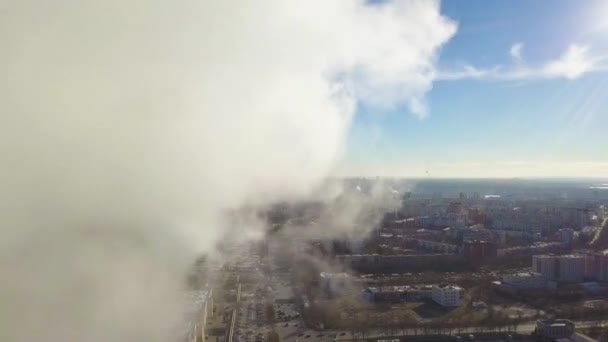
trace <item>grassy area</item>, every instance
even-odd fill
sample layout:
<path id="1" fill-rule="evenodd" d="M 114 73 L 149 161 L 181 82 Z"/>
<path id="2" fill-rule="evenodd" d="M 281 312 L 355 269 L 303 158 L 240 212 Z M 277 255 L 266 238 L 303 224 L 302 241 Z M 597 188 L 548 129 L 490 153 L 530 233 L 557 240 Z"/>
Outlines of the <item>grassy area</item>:
<path id="1" fill-rule="evenodd" d="M 464 326 L 475 324 L 482 326 L 504 325 L 516 321 L 520 321 L 525 317 L 509 317 L 509 313 L 493 305 L 483 310 L 476 310 L 471 307 L 472 299 L 479 300 L 482 294 L 490 290 L 485 288 L 473 287 L 468 290 L 459 307 L 453 308 L 445 308 L 429 300 L 424 302 L 382 303 L 370 303 L 362 299 L 359 292 L 346 293 L 341 297 L 315 303 L 315 307 L 311 309 L 307 315 L 308 323 L 323 324 L 326 328 L 343 329 L 367 329 L 380 327 L 393 328 L 416 325 L 420 326 L 427 325 L 431 326 L 437 324 L 456 326 Z"/>
<path id="2" fill-rule="evenodd" d="M 391 305 L 391 309 L 396 310 L 414 310 L 420 306 L 424 305 L 424 303 L 422 302 L 407 302 L 403 303 L 399 303 Z"/>
<path id="3" fill-rule="evenodd" d="M 422 303 L 414 308 L 415 313 L 422 318 L 427 319 L 436 319 L 441 318 L 447 315 L 452 311 L 454 311 L 454 309 L 445 308 L 433 302 L 429 301 L 428 302 Z"/>

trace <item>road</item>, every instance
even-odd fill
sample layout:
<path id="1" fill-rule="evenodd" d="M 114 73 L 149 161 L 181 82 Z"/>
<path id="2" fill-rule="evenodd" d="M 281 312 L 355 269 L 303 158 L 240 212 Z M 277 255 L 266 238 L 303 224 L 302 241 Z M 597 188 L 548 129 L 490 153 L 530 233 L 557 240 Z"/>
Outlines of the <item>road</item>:
<path id="1" fill-rule="evenodd" d="M 397 330 L 399 334 L 391 333 L 386 329 L 381 330 L 375 329 L 367 332 L 366 331 L 365 338 L 379 338 L 391 336 L 414 335 L 418 334 L 419 335 L 423 334 L 422 329 L 406 329 L 405 331 L 402 329 Z M 443 329 L 440 334 L 459 335 L 475 334 L 487 329 L 488 328 L 476 327 L 466 327 L 468 328 L 452 329 Z M 528 323 L 518 325 L 516 330 L 511 332 L 513 332 L 524 335 L 529 335 L 534 331 L 536 326 L 535 322 L 530 322 Z M 576 328 L 603 327 L 608 327 L 608 324 L 603 323 L 599 323 L 596 321 L 575 321 Z M 350 340 L 354 338 L 349 331 L 344 335 L 335 337 L 338 340 Z M 331 331 L 324 331 L 325 336 L 332 336 L 337 332 Z M 361 337 L 358 333 L 355 337 Z"/>
<path id="2" fill-rule="evenodd" d="M 364 338 L 368 339 L 372 338 L 383 338 L 399 336 L 431 334 L 436 333 L 451 335 L 459 335 L 478 334 L 482 332 L 490 332 L 486 328 L 476 327 L 471 327 L 456 329 L 445 329 L 438 331 L 429 330 L 425 333 L 422 328 L 416 329 L 391 329 L 376 329 L 368 330 L 363 337 L 359 332 L 353 335 L 350 331 L 326 330 L 320 331 L 304 328 L 300 319 L 289 322 L 288 327 L 284 327 L 284 323 L 276 325 L 276 330 L 279 334 L 282 342 L 283 341 L 314 342 L 340 340 L 345 341 Z M 535 328 L 535 322 L 529 322 L 524 324 L 518 325 L 516 330 L 510 332 L 525 335 L 531 334 Z M 608 327 L 608 324 L 599 324 L 595 321 L 576 321 L 576 328 L 583 328 L 597 326 Z"/>

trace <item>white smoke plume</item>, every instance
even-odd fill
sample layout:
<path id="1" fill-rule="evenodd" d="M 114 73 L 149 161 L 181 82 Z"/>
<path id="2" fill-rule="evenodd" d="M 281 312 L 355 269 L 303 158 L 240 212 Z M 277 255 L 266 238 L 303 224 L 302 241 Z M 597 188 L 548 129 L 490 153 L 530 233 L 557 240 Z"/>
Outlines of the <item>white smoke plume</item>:
<path id="1" fill-rule="evenodd" d="M 349 183 L 341 182 L 337 184 L 326 184 L 323 188 L 327 192 L 315 195 L 320 198 L 323 204 L 317 216 L 310 220 L 304 222 L 304 226 L 286 227 L 288 234 L 313 238 L 332 239 L 338 239 L 358 241 L 368 238 L 373 229 L 377 228 L 385 214 L 396 210 L 400 207 L 403 193 L 396 190 L 388 180 L 380 179 L 351 179 Z"/>
<path id="2" fill-rule="evenodd" d="M 162 341 L 168 338 L 178 311 L 177 298 L 185 269 L 195 253 L 210 249 L 222 236 L 220 212 L 245 202 L 270 200 L 307 191 L 328 174 L 343 149 L 344 138 L 358 101 L 385 106 L 407 104 L 414 114 L 425 116 L 424 95 L 432 86 L 438 49 L 455 33 L 456 25 L 441 15 L 438 1 L 389 1 L 385 2 L 305 0 L 223 1 L 59 0 L 55 1 L 9 0 L 0 2 L 0 214 L 0 274 L 0 340 L 5 341 Z"/>

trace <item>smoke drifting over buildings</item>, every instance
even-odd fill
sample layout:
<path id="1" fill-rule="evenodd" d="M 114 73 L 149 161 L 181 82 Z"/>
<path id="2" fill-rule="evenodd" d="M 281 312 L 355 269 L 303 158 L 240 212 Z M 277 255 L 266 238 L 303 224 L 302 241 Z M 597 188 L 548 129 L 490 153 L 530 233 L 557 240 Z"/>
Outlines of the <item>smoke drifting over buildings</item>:
<path id="1" fill-rule="evenodd" d="M 210 251 L 224 233 L 223 210 L 251 203 L 262 204 L 286 198 L 304 197 L 329 174 L 340 153 L 357 101 L 383 106 L 406 104 L 415 115 L 425 115 L 424 94 L 432 84 L 437 50 L 455 33 L 455 25 L 439 14 L 439 3 L 426 1 L 368 4 L 364 1 L 264 1 L 248 3 L 237 1 L 61 1 L 45 2 L 25 0 L 0 3 L 0 39 L 2 43 L 0 93 L 0 164 L 0 224 L 3 236 L 0 242 L 0 332 L 2 341 L 30 341 L 41 337 L 48 341 L 165 341 L 178 315 L 179 292 L 186 269 L 198 252 Z"/>

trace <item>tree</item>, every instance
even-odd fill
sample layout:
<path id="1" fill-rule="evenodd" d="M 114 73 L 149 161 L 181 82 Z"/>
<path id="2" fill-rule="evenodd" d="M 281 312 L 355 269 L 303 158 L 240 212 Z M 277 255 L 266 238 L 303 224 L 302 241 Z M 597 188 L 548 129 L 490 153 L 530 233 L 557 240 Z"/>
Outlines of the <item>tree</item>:
<path id="1" fill-rule="evenodd" d="M 267 335 L 267 338 L 268 342 L 280 342 L 280 338 L 278 333 L 277 332 L 273 330 L 274 331 L 270 331 Z"/>
<path id="2" fill-rule="evenodd" d="M 266 303 L 266 316 L 268 321 L 273 322 L 274 322 L 274 316 L 275 318 L 274 312 L 274 308 L 272 304 L 268 303 L 267 305 Z"/>

